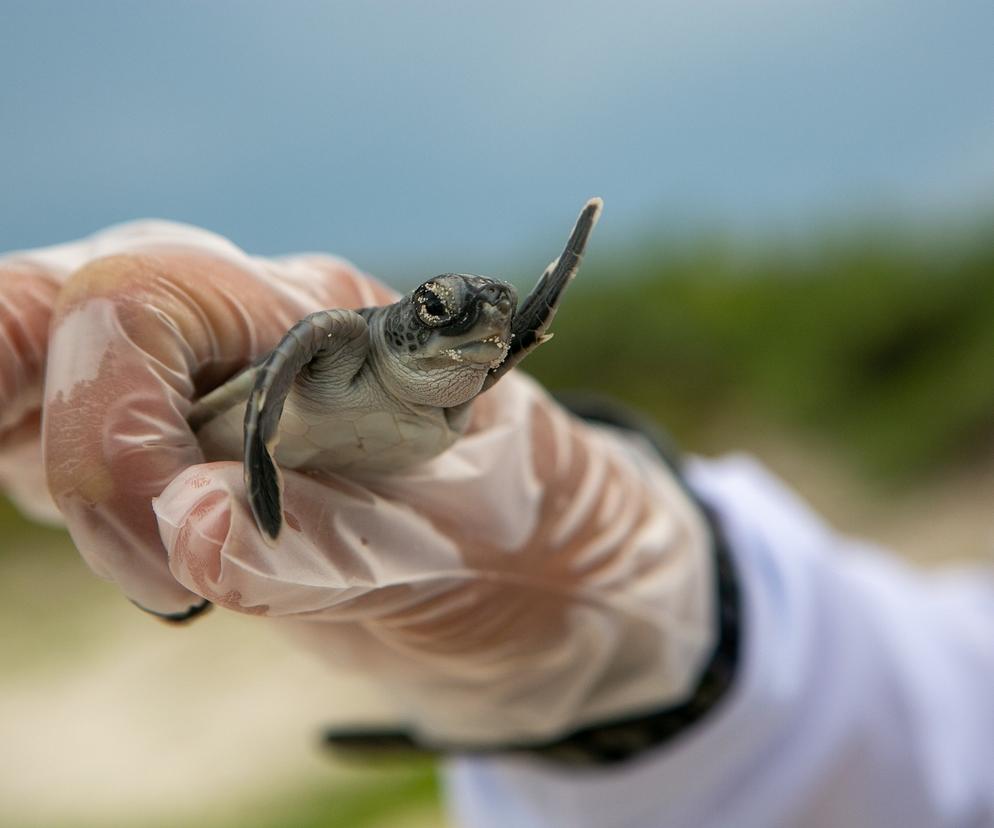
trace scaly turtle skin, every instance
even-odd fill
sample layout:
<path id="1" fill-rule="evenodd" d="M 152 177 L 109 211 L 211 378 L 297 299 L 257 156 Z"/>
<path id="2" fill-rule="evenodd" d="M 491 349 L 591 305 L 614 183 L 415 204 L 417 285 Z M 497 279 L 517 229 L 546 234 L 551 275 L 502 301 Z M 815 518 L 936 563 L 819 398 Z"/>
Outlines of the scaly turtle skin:
<path id="1" fill-rule="evenodd" d="M 282 483 L 277 464 L 293 469 L 383 473 L 409 467 L 436 456 L 453 444 L 468 423 L 469 403 L 552 335 L 547 333 L 565 288 L 577 271 L 588 238 L 602 210 L 600 198 L 586 203 L 560 257 L 551 263 L 520 308 L 512 285 L 485 277 L 450 273 L 434 277 L 394 304 L 355 311 L 339 309 L 317 311 L 294 325 L 271 353 L 193 405 L 189 418 L 208 460 L 244 456 L 246 489 L 255 519 L 264 536 L 276 540 L 282 527 Z"/>

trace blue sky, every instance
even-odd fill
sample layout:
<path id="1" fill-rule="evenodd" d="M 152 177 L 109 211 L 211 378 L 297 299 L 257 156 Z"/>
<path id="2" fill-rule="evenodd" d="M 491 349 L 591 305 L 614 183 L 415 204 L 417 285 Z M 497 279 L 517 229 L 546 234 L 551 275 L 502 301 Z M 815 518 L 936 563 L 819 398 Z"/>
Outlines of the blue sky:
<path id="1" fill-rule="evenodd" d="M 567 2 L 256 2 L 0 0 L 0 250 L 76 237 L 109 223 L 142 216 L 164 216 L 209 226 L 256 253 L 319 248 L 338 252 L 391 279 L 414 279 L 411 268 L 467 270 L 502 275 L 502 264 L 552 257 L 584 199 L 598 193 L 607 203 L 598 238 L 607 245 L 704 226 L 745 233 L 776 233 L 880 211 L 915 216 L 967 214 L 994 201 L 994 3 L 866 0 L 758 0 Z"/>

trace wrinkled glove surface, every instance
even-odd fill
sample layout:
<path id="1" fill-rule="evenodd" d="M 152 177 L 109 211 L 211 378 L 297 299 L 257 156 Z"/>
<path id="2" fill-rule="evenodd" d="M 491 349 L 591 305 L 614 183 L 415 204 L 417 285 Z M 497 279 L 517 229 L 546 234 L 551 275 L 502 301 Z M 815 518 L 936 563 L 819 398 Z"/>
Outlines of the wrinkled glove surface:
<path id="1" fill-rule="evenodd" d="M 271 259 L 250 257 L 219 236 L 180 224 L 145 222 L 116 227 L 81 242 L 0 258 L 0 484 L 28 515 L 63 521 L 90 567 L 146 610 L 179 617 L 207 601 L 240 612 L 283 619 L 306 644 L 339 668 L 357 670 L 382 684 L 401 716 L 427 741 L 480 745 L 542 740 L 583 725 L 673 703 L 690 691 L 715 642 L 713 567 L 706 527 L 694 504 L 641 439 L 584 424 L 568 414 L 517 370 L 475 401 L 469 431 L 452 449 L 416 470 L 359 481 L 342 476 L 285 472 L 285 530 L 274 548 L 259 535 L 245 501 L 239 459 L 207 464 L 185 418 L 192 401 L 271 348 L 297 319 L 320 308 L 355 308 L 394 301 L 395 295 L 342 260 L 316 255 Z"/>

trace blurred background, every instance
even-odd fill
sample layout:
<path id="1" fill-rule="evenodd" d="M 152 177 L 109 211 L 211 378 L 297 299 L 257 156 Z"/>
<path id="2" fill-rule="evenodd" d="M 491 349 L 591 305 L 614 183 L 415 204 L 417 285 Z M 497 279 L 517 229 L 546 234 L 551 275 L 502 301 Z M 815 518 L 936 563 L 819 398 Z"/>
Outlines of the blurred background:
<path id="1" fill-rule="evenodd" d="M 478 272 L 529 286 L 556 252 L 585 198 L 600 194 L 607 205 L 584 268 L 556 323 L 557 340 L 530 359 L 527 368 L 552 387 L 605 389 L 653 412 L 690 451 L 757 453 L 843 530 L 877 540 L 926 565 L 986 558 L 994 551 L 994 77 L 994 7 L 988 1 L 856 0 L 577 3 L 406 3 L 0 0 L 0 251 L 60 242 L 124 220 L 152 215 L 204 225 L 254 253 L 333 250 L 402 289 L 442 270 Z M 164 826 L 192 820 L 203 826 L 439 826 L 439 792 L 430 763 L 359 768 L 333 763 L 317 749 L 318 724 L 367 707 L 369 700 L 326 674 L 258 620 L 214 614 L 185 630 L 168 629 L 136 611 L 111 586 L 91 577 L 60 531 L 30 526 L 0 501 L 0 824 L 15 826 Z"/>

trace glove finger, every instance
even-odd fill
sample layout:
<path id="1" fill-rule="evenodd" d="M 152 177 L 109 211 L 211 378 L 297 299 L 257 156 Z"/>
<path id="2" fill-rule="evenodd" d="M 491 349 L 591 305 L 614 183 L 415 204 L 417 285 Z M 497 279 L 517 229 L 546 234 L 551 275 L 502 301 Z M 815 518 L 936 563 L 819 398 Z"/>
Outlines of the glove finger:
<path id="1" fill-rule="evenodd" d="M 285 524 L 277 544 L 271 544 L 258 532 L 244 496 L 242 465 L 237 463 L 213 463 L 189 468 L 175 478 L 153 505 L 174 577 L 188 589 L 210 601 L 240 612 L 273 616 L 307 615 L 344 620 L 376 617 L 409 606 L 449 587 L 466 573 L 454 543 L 439 534 L 428 520 L 403 504 L 385 500 L 357 484 L 337 476 L 317 478 L 293 472 L 285 473 Z"/>
<path id="2" fill-rule="evenodd" d="M 101 251 L 111 254 L 87 263 L 69 278 L 56 301 L 47 371 L 43 442 L 49 488 L 83 557 L 98 574 L 113 580 L 141 607 L 167 617 L 183 617 L 203 601 L 176 582 L 170 573 L 150 503 L 178 473 L 204 459 L 185 418 L 193 399 L 225 380 L 274 344 L 290 325 L 305 314 L 325 306 L 355 306 L 377 295 L 373 283 L 342 261 L 314 256 L 273 262 L 249 257 L 224 240 L 194 229 L 158 224 L 146 233 L 125 226 L 121 254 L 106 239 Z"/>
<path id="3" fill-rule="evenodd" d="M 0 261 L 0 434 L 20 424 L 28 414 L 40 408 L 48 331 L 52 308 L 59 285 L 53 274 L 41 267 L 18 261 Z"/>
<path id="4" fill-rule="evenodd" d="M 46 522 L 59 522 L 58 514 L 45 486 L 40 443 L 40 411 L 48 332 L 53 303 L 59 287 L 56 274 L 40 265 L 9 259 L 0 260 L 0 487 L 26 516 Z"/>
<path id="5" fill-rule="evenodd" d="M 112 228 L 84 239 L 50 247 L 9 253 L 0 258 L 0 487 L 26 516 L 49 523 L 62 523 L 62 518 L 47 489 L 42 459 L 40 426 L 49 332 L 54 306 L 61 286 L 74 271 L 95 258 L 139 248 L 151 240 L 162 244 L 168 240 L 215 239 L 211 234 L 181 225 L 147 221 Z"/>
<path id="6" fill-rule="evenodd" d="M 48 350 L 48 339 L 53 310 L 60 288 L 73 272 L 88 262 L 105 255 L 120 254 L 152 241 L 160 244 L 168 240 L 186 238 L 217 239 L 210 234 L 191 228 L 164 222 L 137 222 L 101 232 L 85 239 L 40 249 L 14 252 L 0 258 L 0 434 L 18 425 L 31 413 L 39 410 L 42 402 L 42 390 Z"/>
<path id="7" fill-rule="evenodd" d="M 0 435 L 0 488 L 23 515 L 37 522 L 58 526 L 63 523 L 62 517 L 50 496 L 46 485 L 40 439 L 40 411 L 33 411 L 17 425 Z"/>

